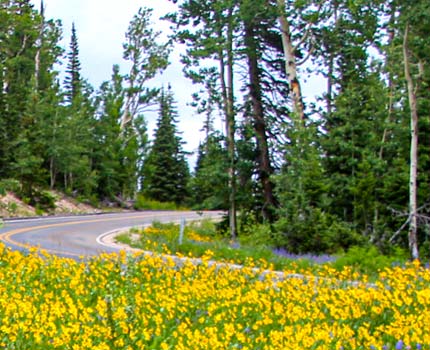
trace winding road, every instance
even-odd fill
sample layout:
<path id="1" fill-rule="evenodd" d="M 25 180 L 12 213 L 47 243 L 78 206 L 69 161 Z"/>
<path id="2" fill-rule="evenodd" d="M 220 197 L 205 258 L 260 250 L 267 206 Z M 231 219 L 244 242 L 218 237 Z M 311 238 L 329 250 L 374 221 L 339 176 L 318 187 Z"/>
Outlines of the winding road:
<path id="1" fill-rule="evenodd" d="M 25 250 L 32 246 L 40 248 L 56 255 L 78 259 L 96 255 L 106 252 L 116 252 L 120 248 L 103 244 L 101 238 L 110 232 L 148 225 L 155 221 L 162 222 L 178 222 L 182 220 L 200 220 L 204 218 L 218 218 L 222 216 L 223 212 L 161 211 L 143 211 L 137 212 L 59 217 L 46 217 L 26 219 L 14 219 L 6 220 L 4 225 L 0 230 L 0 240 L 13 249 Z"/>

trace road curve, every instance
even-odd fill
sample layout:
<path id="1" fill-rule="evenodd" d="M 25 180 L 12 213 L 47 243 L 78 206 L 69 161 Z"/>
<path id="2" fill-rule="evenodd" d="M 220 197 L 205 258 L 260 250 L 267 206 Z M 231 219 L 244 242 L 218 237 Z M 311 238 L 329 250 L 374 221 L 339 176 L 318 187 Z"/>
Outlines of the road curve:
<path id="1" fill-rule="evenodd" d="M 128 228 L 148 225 L 155 221 L 162 222 L 177 222 L 183 219 L 190 221 L 205 218 L 218 218 L 224 214 L 220 212 L 201 212 L 179 211 L 144 211 L 137 212 L 61 217 L 45 217 L 28 219 L 6 220 L 4 227 L 0 228 L 0 240 L 13 249 L 25 250 L 32 246 L 37 247 L 57 255 L 77 259 L 97 255 L 103 252 L 114 252 L 120 249 L 114 246 L 110 247 L 99 243 L 97 238 L 107 232 Z"/>

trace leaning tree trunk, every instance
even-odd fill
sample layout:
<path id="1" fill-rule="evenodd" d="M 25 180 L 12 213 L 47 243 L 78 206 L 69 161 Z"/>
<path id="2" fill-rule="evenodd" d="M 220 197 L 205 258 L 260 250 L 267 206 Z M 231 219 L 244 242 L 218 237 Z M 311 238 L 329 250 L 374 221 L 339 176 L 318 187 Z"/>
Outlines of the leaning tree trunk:
<path id="1" fill-rule="evenodd" d="M 273 193 L 274 187 L 271 177 L 273 173 L 273 169 L 271 165 L 267 133 L 267 125 L 263 110 L 260 75 L 260 69 L 258 65 L 257 52 L 258 48 L 254 36 L 254 28 L 252 23 L 245 23 L 245 40 L 247 51 L 249 78 L 249 90 L 253 109 L 254 129 L 256 135 L 258 151 L 258 167 L 259 179 L 262 187 L 264 200 L 264 205 L 262 209 L 262 214 L 264 219 L 270 221 L 274 220 L 274 210 L 276 206 L 276 200 Z"/>
<path id="2" fill-rule="evenodd" d="M 417 107 L 416 88 L 414 85 L 410 71 L 410 66 L 408 45 L 409 25 L 406 25 L 404 36 L 403 47 L 405 78 L 407 83 L 408 95 L 411 117 L 411 128 L 410 165 L 409 194 L 409 217 L 410 221 L 409 226 L 409 231 L 408 235 L 409 247 L 412 259 L 419 259 L 418 245 L 417 240 L 417 194 L 418 150 L 418 118 Z"/>

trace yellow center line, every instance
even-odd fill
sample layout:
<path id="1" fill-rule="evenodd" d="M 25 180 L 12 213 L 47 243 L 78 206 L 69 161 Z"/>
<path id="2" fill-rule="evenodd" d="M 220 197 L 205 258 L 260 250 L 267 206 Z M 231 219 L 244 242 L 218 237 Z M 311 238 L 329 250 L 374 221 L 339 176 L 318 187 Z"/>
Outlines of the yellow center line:
<path id="1" fill-rule="evenodd" d="M 27 249 L 31 247 L 31 245 L 19 242 L 13 239 L 12 237 L 18 234 L 28 232 L 35 230 L 57 227 L 62 227 L 83 224 L 88 223 L 92 223 L 112 221 L 117 221 L 135 219 L 140 219 L 146 217 L 156 217 L 165 215 L 167 213 L 152 213 L 150 214 L 146 213 L 140 215 L 124 217 L 109 218 L 88 220 L 72 221 L 60 223 L 50 224 L 44 225 L 34 226 L 12 230 L 4 233 L 0 234 L 0 238 L 3 242 L 8 243 L 21 248 Z M 52 254 L 62 254 L 70 256 L 80 257 L 84 254 L 78 254 L 70 252 L 53 249 L 42 249 L 45 251 Z"/>

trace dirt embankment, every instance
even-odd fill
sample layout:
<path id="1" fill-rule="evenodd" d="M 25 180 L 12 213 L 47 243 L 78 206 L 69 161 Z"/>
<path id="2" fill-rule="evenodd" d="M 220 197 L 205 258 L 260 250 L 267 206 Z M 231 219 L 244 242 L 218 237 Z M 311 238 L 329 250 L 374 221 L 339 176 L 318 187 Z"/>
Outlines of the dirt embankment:
<path id="1" fill-rule="evenodd" d="M 26 203 L 11 192 L 8 192 L 4 195 L 0 195 L 0 217 L 8 218 L 13 217 L 24 217 L 46 215 L 74 214 L 93 213 L 101 212 L 101 210 L 86 204 L 80 203 L 74 199 L 52 190 L 51 194 L 54 199 L 54 208 L 47 210 L 40 210 Z"/>

